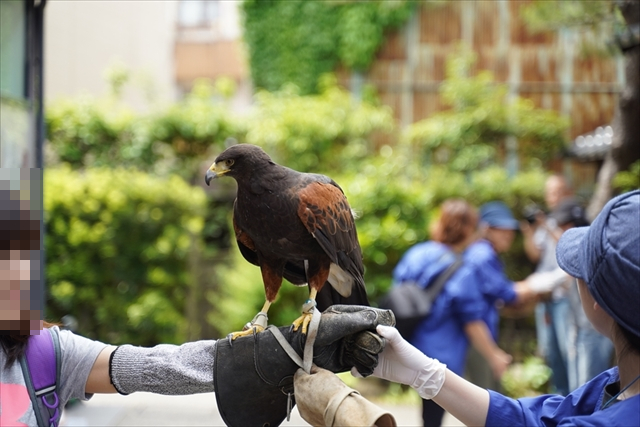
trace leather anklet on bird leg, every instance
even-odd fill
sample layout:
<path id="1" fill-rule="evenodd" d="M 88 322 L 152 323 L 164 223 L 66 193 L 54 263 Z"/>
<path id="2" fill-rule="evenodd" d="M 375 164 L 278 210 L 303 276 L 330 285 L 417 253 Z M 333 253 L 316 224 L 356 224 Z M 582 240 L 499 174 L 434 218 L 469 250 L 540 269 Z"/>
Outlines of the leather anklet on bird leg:
<path id="1" fill-rule="evenodd" d="M 267 328 L 268 324 L 268 318 L 267 313 L 271 303 L 268 301 L 266 301 L 261 311 L 256 314 L 252 320 L 245 325 L 242 331 L 230 333 L 229 336 L 232 341 L 239 337 L 244 336 L 251 336 L 254 332 L 258 333 L 263 331 Z"/>
<path id="2" fill-rule="evenodd" d="M 306 334 L 308 327 L 317 304 L 315 299 L 318 292 L 314 289 L 311 289 L 309 299 L 303 304 L 302 308 L 303 314 L 292 323 L 294 331 L 297 331 L 300 326 L 302 326 L 302 334 Z"/>

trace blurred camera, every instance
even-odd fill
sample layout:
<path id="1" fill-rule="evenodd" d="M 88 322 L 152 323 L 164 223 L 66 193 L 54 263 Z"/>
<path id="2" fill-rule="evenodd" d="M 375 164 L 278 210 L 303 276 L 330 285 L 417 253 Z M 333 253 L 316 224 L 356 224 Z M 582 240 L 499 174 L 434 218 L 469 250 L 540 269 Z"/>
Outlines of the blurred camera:
<path id="1" fill-rule="evenodd" d="M 544 215 L 545 214 L 543 210 L 536 204 L 530 204 L 525 207 L 522 212 L 523 216 L 529 224 L 533 224 L 535 223 L 537 218 L 540 214 Z"/>

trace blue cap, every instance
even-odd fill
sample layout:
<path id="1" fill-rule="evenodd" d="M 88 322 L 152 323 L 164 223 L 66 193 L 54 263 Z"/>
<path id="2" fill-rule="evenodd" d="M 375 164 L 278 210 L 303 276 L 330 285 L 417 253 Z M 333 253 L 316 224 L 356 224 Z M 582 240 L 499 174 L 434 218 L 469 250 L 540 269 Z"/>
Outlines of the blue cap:
<path id="1" fill-rule="evenodd" d="M 609 201 L 589 227 L 572 228 L 566 231 L 559 240 L 556 251 L 557 264 L 567 273 L 586 282 L 590 293 L 598 303 L 616 322 L 636 335 L 640 337 L 640 317 L 638 313 L 640 302 L 640 191 L 636 190 L 619 196 Z"/>
<path id="2" fill-rule="evenodd" d="M 508 206 L 502 202 L 498 201 L 493 201 L 485 204 L 480 208 L 480 222 L 486 224 L 490 227 L 494 228 L 512 230 L 519 230 L 519 222 L 514 218 L 512 213 Z"/>

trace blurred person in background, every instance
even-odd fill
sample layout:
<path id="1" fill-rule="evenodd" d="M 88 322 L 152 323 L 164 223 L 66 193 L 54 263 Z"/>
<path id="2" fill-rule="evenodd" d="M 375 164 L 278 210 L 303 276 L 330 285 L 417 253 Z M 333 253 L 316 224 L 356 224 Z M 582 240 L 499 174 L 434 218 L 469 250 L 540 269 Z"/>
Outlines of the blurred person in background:
<path id="1" fill-rule="evenodd" d="M 533 294 L 525 281 L 515 282 L 507 278 L 499 254 L 506 252 L 510 249 L 519 226 L 518 222 L 507 205 L 500 201 L 492 201 L 481 206 L 480 211 L 479 231 L 480 239 L 471 244 L 464 253 L 465 262 L 471 266 L 477 276 L 476 281 L 480 287 L 485 306 L 483 319 L 489 328 L 493 342 L 498 342 L 499 322 L 499 307 L 505 304 L 512 305 L 519 305 L 531 300 Z M 500 380 L 508 365 L 505 360 L 497 359 L 491 364 L 472 347 L 468 352 L 465 378 L 478 386 L 494 390 L 501 390 Z"/>
<path id="2" fill-rule="evenodd" d="M 486 308 L 472 265 L 463 262 L 459 268 L 448 280 L 440 293 L 433 302 L 431 313 L 418 324 L 413 336 L 407 337 L 413 345 L 426 355 L 436 358 L 446 364 L 455 373 L 462 375 L 465 368 L 465 359 L 470 342 L 496 371 L 504 372 L 512 357 L 498 347 L 484 320 Z M 432 240 L 415 245 L 405 253 L 393 272 L 394 285 L 412 281 L 426 288 L 461 255 L 477 236 L 478 215 L 476 209 L 463 199 L 448 199 L 441 205 L 439 218 L 432 224 L 431 231 Z M 424 399 L 423 404 L 423 418 L 424 426 L 440 426 L 445 411 L 433 401 Z"/>
<path id="3" fill-rule="evenodd" d="M 568 366 L 568 353 L 570 308 L 568 295 L 570 290 L 567 283 L 556 287 L 545 295 L 540 294 L 540 301 L 535 308 L 536 328 L 538 344 L 538 351 L 552 370 L 552 384 L 555 392 L 564 395 L 569 393 Z M 535 273 L 548 273 L 557 269 L 558 265 L 555 256 L 555 249 L 562 232 L 553 217 L 548 217 L 540 210 L 532 224 L 524 221 L 520 224 L 523 235 L 525 253 L 532 262 L 536 264 Z M 545 182 L 545 203 L 550 211 L 556 209 L 560 202 L 571 196 L 571 191 L 565 179 L 559 175 L 552 175 Z"/>
<path id="4" fill-rule="evenodd" d="M 573 278 L 558 267 L 554 270 L 542 273 L 535 273 L 528 278 L 527 284 L 534 293 L 541 294 L 548 294 L 558 287 L 569 288 L 568 298 L 569 302 L 567 368 L 569 390 L 573 391 L 580 386 L 611 366 L 611 359 L 613 352 L 613 344 L 603 335 L 598 332 L 588 320 L 580 302 L 578 289 Z M 555 222 L 562 234 L 573 227 L 583 227 L 589 225 L 584 209 L 575 198 L 568 198 L 561 201 L 551 213 L 550 216 Z"/>

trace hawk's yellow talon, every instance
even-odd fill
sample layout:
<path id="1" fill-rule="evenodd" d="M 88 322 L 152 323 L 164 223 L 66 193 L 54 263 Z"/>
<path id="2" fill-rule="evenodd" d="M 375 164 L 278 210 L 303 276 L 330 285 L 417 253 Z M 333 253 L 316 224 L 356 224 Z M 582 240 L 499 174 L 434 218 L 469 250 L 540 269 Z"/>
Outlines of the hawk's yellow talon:
<path id="1" fill-rule="evenodd" d="M 312 314 L 310 313 L 304 313 L 291 324 L 294 326 L 292 330 L 297 331 L 302 325 L 302 334 L 306 334 L 307 332 L 308 326 L 312 318 Z"/>
<path id="2" fill-rule="evenodd" d="M 235 340 L 239 337 L 250 336 L 254 334 L 255 329 L 255 333 L 259 333 L 265 330 L 265 328 L 259 325 L 254 325 L 252 326 L 251 326 L 247 329 L 229 334 L 231 336 L 231 340 Z"/>

